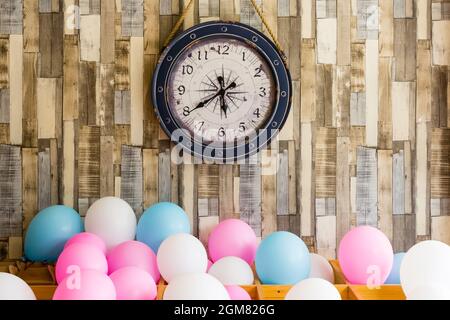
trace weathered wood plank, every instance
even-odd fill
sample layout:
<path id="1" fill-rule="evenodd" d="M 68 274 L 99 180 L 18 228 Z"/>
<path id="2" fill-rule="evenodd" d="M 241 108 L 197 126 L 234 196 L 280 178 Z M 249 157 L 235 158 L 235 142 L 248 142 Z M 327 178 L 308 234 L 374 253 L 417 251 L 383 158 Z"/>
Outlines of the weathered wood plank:
<path id="1" fill-rule="evenodd" d="M 431 121 L 432 108 L 431 107 L 432 88 L 431 47 L 430 41 L 426 40 L 419 40 L 417 44 L 417 104 L 416 121 L 419 122 Z"/>
<path id="2" fill-rule="evenodd" d="M 392 181 L 393 189 L 392 187 L 393 195 L 392 193 L 393 199 L 393 214 L 405 214 L 405 176 L 404 167 L 405 169 L 404 162 L 404 152 L 405 151 L 401 150 L 397 153 L 393 154 L 392 167 L 393 177 Z"/>
<path id="3" fill-rule="evenodd" d="M 301 30 L 303 39 L 310 39 L 315 37 L 316 33 L 316 5 L 314 0 L 301 0 Z"/>
<path id="4" fill-rule="evenodd" d="M 39 187 L 38 202 L 39 200 L 38 209 L 41 210 L 46 208 L 51 205 L 51 173 L 50 154 L 50 150 L 48 147 L 39 152 L 38 164 L 39 168 L 38 171 L 39 175 L 38 179 L 39 183 Z"/>
<path id="5" fill-rule="evenodd" d="M 160 31 L 159 16 L 159 0 L 144 0 L 144 29 L 143 33 L 144 39 L 144 46 L 145 54 L 159 54 L 159 35 Z"/>
<path id="6" fill-rule="evenodd" d="M 431 198 L 450 198 L 450 190 L 449 186 L 450 182 L 450 129 L 433 129 L 431 137 L 431 156 L 430 160 L 431 164 Z"/>
<path id="7" fill-rule="evenodd" d="M 100 48 L 101 44 L 101 16 L 97 14 L 90 15 L 82 15 L 80 21 L 80 59 L 83 61 L 100 62 L 101 56 L 101 52 Z"/>
<path id="8" fill-rule="evenodd" d="M 47 78 L 52 78 L 61 77 L 63 74 L 63 35 L 64 15 L 61 13 L 41 13 L 39 16 L 39 41 L 40 63 L 40 77 Z M 83 25 L 85 31 L 91 25 Z M 46 33 L 42 31 L 46 29 Z"/>
<path id="9" fill-rule="evenodd" d="M 432 40 L 433 60 L 433 64 L 438 65 L 450 65 L 450 40 L 448 35 L 448 31 L 450 28 L 450 20 L 443 20 L 441 21 L 433 21 L 432 26 Z"/>
<path id="10" fill-rule="evenodd" d="M 121 198 L 128 202 L 138 216 L 143 212 L 143 191 L 142 193 L 143 180 L 142 150 L 139 148 L 128 146 L 122 146 L 121 182 Z"/>
<path id="11" fill-rule="evenodd" d="M 315 48 L 315 41 L 308 39 L 302 40 L 301 57 L 301 67 L 302 77 L 300 82 L 301 88 L 301 122 L 310 122 L 315 120 L 315 99 L 316 101 L 315 94 L 315 77 L 316 79 L 315 70 L 316 53 Z"/>
<path id="12" fill-rule="evenodd" d="M 377 227 L 378 223 L 377 200 L 378 202 L 377 187 L 377 161 L 376 150 L 374 149 L 362 147 L 357 147 L 357 174 L 356 191 L 357 221 L 358 225 L 369 225 Z"/>
<path id="13" fill-rule="evenodd" d="M 130 116 L 131 130 L 131 144 L 135 146 L 143 146 L 143 118 L 144 96 L 143 94 L 144 90 L 144 81 L 143 77 L 144 67 L 144 42 L 142 37 L 132 37 L 130 45 L 130 78 L 131 112 Z"/>
<path id="14" fill-rule="evenodd" d="M 122 36 L 139 37 L 143 37 L 144 29 L 144 0 L 122 0 Z"/>
<path id="15" fill-rule="evenodd" d="M 430 175 L 428 163 L 429 159 L 430 149 L 431 131 L 429 122 L 417 122 L 416 151 L 416 160 L 415 175 L 416 179 L 415 184 L 415 202 L 416 224 L 416 235 L 425 236 L 430 234 L 430 225 L 429 221 L 430 213 Z"/>
<path id="16" fill-rule="evenodd" d="M 431 0 L 416 0 L 415 6 L 416 10 L 417 22 L 417 39 L 420 40 L 430 39 L 431 33 L 432 8 L 430 5 Z"/>
<path id="17" fill-rule="evenodd" d="M 18 35 L 23 33 L 23 5 L 22 0 L 4 0 L 0 9 L 0 34 Z"/>
<path id="18" fill-rule="evenodd" d="M 352 63 L 351 68 L 351 88 L 352 92 L 359 93 L 365 91 L 365 44 L 357 43 L 352 43 L 351 46 Z"/>
<path id="19" fill-rule="evenodd" d="M 358 0 L 357 3 L 357 34 L 359 39 L 378 39 L 379 19 L 378 4 L 378 0 Z"/>
<path id="20" fill-rule="evenodd" d="M 412 140 L 413 136 L 410 135 L 410 131 L 414 130 L 415 120 L 415 98 L 416 92 L 415 87 L 415 83 L 411 82 L 394 82 L 392 84 L 392 113 L 393 135 L 393 141 L 403 141 Z M 412 114 L 413 122 L 410 121 Z"/>
<path id="21" fill-rule="evenodd" d="M 79 86 L 78 93 L 78 117 L 80 121 L 80 125 L 96 125 L 97 95 L 96 89 L 97 87 L 97 67 L 95 62 L 80 62 Z"/>
<path id="22" fill-rule="evenodd" d="M 9 90 L 7 89 L 0 89 L 0 123 L 7 124 L 9 123 L 10 119 L 10 101 Z"/>
<path id="23" fill-rule="evenodd" d="M 170 158 L 170 151 L 171 150 L 167 149 L 159 154 L 158 177 L 159 177 L 158 181 L 159 201 L 170 201 L 171 189 L 171 181 L 170 177 L 171 173 Z"/>
<path id="24" fill-rule="evenodd" d="M 260 19 L 252 5 L 250 0 L 240 0 L 240 22 L 247 24 L 259 30 L 262 30 L 262 24 L 261 19 Z M 257 0 L 256 2 L 258 6 L 261 6 L 261 0 Z"/>
<path id="25" fill-rule="evenodd" d="M 116 41 L 115 58 L 115 89 L 118 91 L 124 91 L 129 90 L 130 86 L 129 62 L 130 56 L 130 41 L 124 41 L 118 40 L 120 41 Z"/>
<path id="26" fill-rule="evenodd" d="M 333 18 L 328 19 L 317 19 L 317 62 L 320 64 L 336 64 L 337 60 L 337 19 Z"/>
<path id="27" fill-rule="evenodd" d="M 350 182 L 349 161 L 350 137 L 338 137 L 336 144 L 336 190 L 340 190 L 336 194 L 336 227 L 337 225 L 336 234 L 338 243 L 349 230 L 350 228 L 351 205 L 350 200 Z"/>
<path id="28" fill-rule="evenodd" d="M 250 225 L 259 238 L 261 235 L 261 178 L 260 173 L 261 169 L 259 164 L 248 164 L 240 166 L 240 203 L 239 205 L 241 214 L 240 217 Z"/>
<path id="29" fill-rule="evenodd" d="M 386 1 L 379 1 L 380 29 L 379 37 L 379 41 L 380 57 L 392 57 L 394 54 L 394 19 L 393 21 L 394 13 L 394 2 L 391 0 Z"/>
<path id="30" fill-rule="evenodd" d="M 415 41 L 416 37 L 417 23 L 416 19 L 394 19 L 394 39 L 397 39 L 394 43 L 395 69 L 395 81 L 412 81 L 416 79 L 416 46 Z"/>
<path id="31" fill-rule="evenodd" d="M 317 217 L 317 253 L 322 256 L 328 259 L 334 259 L 336 255 L 336 216 L 326 216 L 322 217 Z"/>
<path id="32" fill-rule="evenodd" d="M 220 220 L 223 220 L 231 218 L 236 218 L 237 212 L 234 207 L 233 197 L 234 193 L 233 172 L 233 165 L 219 165 L 219 210 Z"/>
<path id="33" fill-rule="evenodd" d="M 441 216 L 439 217 L 432 217 L 431 220 L 431 236 L 432 240 L 435 240 L 450 244 L 450 235 L 448 231 L 450 227 L 450 216 Z"/>
<path id="34" fill-rule="evenodd" d="M 64 39 L 64 70 L 63 93 L 63 120 L 71 120 L 78 119 L 78 103 L 79 69 L 79 47 L 78 36 L 74 35 L 66 35 Z"/>
<path id="35" fill-rule="evenodd" d="M 14 68 L 9 67 L 9 77 L 10 99 L 10 143 L 14 145 L 22 145 L 22 136 L 23 100 L 23 35 L 11 35 L 9 42 L 9 62 L 10 66 L 14 66 Z"/>
<path id="36" fill-rule="evenodd" d="M 51 78 L 37 78 L 37 110 L 38 132 L 38 138 L 43 139 L 58 138 L 62 126 L 60 117 L 62 104 L 62 84 L 61 79 Z"/>
<path id="37" fill-rule="evenodd" d="M 343 0 L 337 0 L 337 65 L 351 65 L 351 2 Z"/>
<path id="38" fill-rule="evenodd" d="M 301 206 L 301 236 L 312 236 L 314 223 L 313 218 L 314 207 L 313 204 L 314 198 L 313 179 L 314 175 L 313 168 L 313 128 L 311 123 L 301 123 L 301 147 L 300 170 L 301 188 L 300 192 Z"/>
<path id="39" fill-rule="evenodd" d="M 378 44 L 378 40 L 366 40 L 366 56 L 365 67 L 366 71 L 365 76 L 366 84 L 371 84 L 366 87 L 366 140 L 367 146 L 376 147 L 378 140 L 378 119 L 379 97 L 379 75 Z"/>
<path id="40" fill-rule="evenodd" d="M 111 136 L 100 136 L 100 164 L 101 162 L 100 171 L 100 177 L 101 175 L 100 184 L 100 197 L 114 196 L 114 178 L 113 155 L 113 150 L 114 138 Z"/>
<path id="41" fill-rule="evenodd" d="M 315 160 L 314 158 L 315 166 L 315 194 L 317 198 L 327 198 L 336 196 L 336 133 L 337 135 L 336 129 L 328 128 L 317 128 L 315 142 Z"/>
<path id="42" fill-rule="evenodd" d="M 39 52 L 39 13 L 38 2 L 35 0 L 23 0 L 23 25 L 24 47 L 24 52 L 32 52 L 36 53 Z"/>
<path id="43" fill-rule="evenodd" d="M 155 149 L 144 149 L 143 152 L 143 203 L 144 209 L 149 207 L 158 202 L 158 182 L 159 184 L 158 176 L 154 173 L 159 172 L 159 150 Z"/>
<path id="44" fill-rule="evenodd" d="M 115 3 L 112 1 L 101 1 L 100 32 L 101 37 L 100 44 L 100 59 L 101 63 L 105 64 L 109 64 L 114 63 L 115 53 Z"/>
<path id="45" fill-rule="evenodd" d="M 277 226 L 277 176 L 273 174 L 264 174 L 261 178 L 261 198 L 262 232 L 261 236 L 264 237 L 280 229 Z M 262 170 L 264 172 L 272 170 L 274 166 L 277 167 L 276 160 L 278 153 L 276 150 L 263 150 L 261 156 Z"/>
<path id="46" fill-rule="evenodd" d="M 415 215 L 394 215 L 393 218 L 393 231 L 394 229 L 392 245 L 395 252 L 405 252 L 414 245 L 416 241 L 415 236 Z"/>
<path id="47" fill-rule="evenodd" d="M 63 128 L 64 141 L 63 144 L 63 155 L 62 182 L 62 187 L 63 195 L 62 200 L 64 205 L 71 207 L 75 207 L 76 201 L 75 202 L 76 197 L 75 182 L 76 178 L 75 173 L 75 168 L 76 164 L 75 153 L 76 144 L 75 137 L 75 126 L 74 121 L 64 121 Z"/>
<path id="48" fill-rule="evenodd" d="M 100 128 L 96 126 L 81 126 L 79 134 L 78 155 L 78 174 L 79 198 L 100 198 Z"/>
<path id="49" fill-rule="evenodd" d="M 23 229 L 26 230 L 33 217 L 37 213 L 38 209 L 38 148 L 22 148 L 22 172 L 23 176 L 22 187 L 23 209 Z"/>
<path id="50" fill-rule="evenodd" d="M 278 165 L 276 177 L 276 213 L 279 215 L 289 215 L 289 197 L 288 186 L 289 188 L 288 180 L 289 176 L 288 167 L 288 155 L 287 144 L 283 143 L 284 144 L 280 147 L 280 151 L 278 155 Z"/>
<path id="51" fill-rule="evenodd" d="M 432 123 L 433 127 L 447 127 L 448 112 L 447 107 L 448 94 L 447 90 L 448 84 L 448 70 L 447 66 L 432 66 L 432 94 L 431 101 Z"/>

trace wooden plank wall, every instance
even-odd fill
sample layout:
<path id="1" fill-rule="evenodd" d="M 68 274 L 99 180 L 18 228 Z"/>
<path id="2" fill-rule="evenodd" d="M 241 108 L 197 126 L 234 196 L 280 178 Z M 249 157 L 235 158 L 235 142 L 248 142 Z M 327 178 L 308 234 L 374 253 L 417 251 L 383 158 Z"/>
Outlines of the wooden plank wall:
<path id="1" fill-rule="evenodd" d="M 270 26 L 278 38 L 288 58 L 294 92 L 291 114 L 277 144 L 254 157 L 247 164 L 211 165 L 188 163 L 179 166 L 171 161 L 171 142 L 160 130 L 148 96 L 151 76 L 163 42 L 188 1 L 170 0 L 6 0 L 0 6 L 0 201 L 0 239 L 1 259 L 20 257 L 23 232 L 38 210 L 52 204 L 61 203 L 75 207 L 83 216 L 91 203 L 101 197 L 111 195 L 121 196 L 130 203 L 138 215 L 156 201 L 172 201 L 182 204 L 189 216 L 196 232 L 204 242 L 212 227 L 221 220 L 232 217 L 247 220 L 261 238 L 276 230 L 288 230 L 302 236 L 311 248 L 328 257 L 334 257 L 341 237 L 354 225 L 367 224 L 379 227 L 393 242 L 396 252 L 405 250 L 418 240 L 433 238 L 449 242 L 450 206 L 450 0 L 258 0 Z M 187 28 L 199 22 L 219 19 L 240 21 L 265 31 L 249 0 L 196 0 L 182 27 Z"/>

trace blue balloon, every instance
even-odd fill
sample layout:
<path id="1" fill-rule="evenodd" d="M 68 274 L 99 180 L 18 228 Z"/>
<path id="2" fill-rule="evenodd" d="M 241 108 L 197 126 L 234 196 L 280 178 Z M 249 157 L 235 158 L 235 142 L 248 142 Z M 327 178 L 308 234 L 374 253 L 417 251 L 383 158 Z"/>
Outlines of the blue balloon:
<path id="1" fill-rule="evenodd" d="M 385 282 L 385 284 L 400 284 L 400 269 L 401 263 L 405 255 L 405 253 L 401 252 L 403 253 L 399 253 L 395 254 L 391 271 L 388 277 Z"/>
<path id="2" fill-rule="evenodd" d="M 24 248 L 26 258 L 32 261 L 43 262 L 55 262 L 63 250 L 65 243 L 76 234 L 83 232 L 84 228 L 82 220 L 79 214 L 73 209 L 66 206 L 59 205 L 49 207 L 41 211 L 34 217 L 29 226 L 26 233 L 25 244 Z"/>
<path id="3" fill-rule="evenodd" d="M 191 229 L 189 219 L 183 209 L 174 203 L 164 202 L 156 204 L 145 210 L 138 223 L 137 230 L 137 240 L 148 245 L 154 252 L 156 254 L 160 245 L 164 240 L 172 235 L 180 233 L 190 233 Z"/>
<path id="4" fill-rule="evenodd" d="M 257 274 L 263 284 L 290 285 L 296 284 L 302 280 L 308 278 L 310 271 L 310 254 L 306 245 L 299 237 L 291 233 L 282 231 L 273 233 L 262 241 L 257 251 L 255 261 Z"/>

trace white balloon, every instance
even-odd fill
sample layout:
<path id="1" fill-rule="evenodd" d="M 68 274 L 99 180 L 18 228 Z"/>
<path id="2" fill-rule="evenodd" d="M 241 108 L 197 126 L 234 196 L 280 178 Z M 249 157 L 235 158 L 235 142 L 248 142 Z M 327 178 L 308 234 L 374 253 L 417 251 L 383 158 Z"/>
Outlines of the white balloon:
<path id="1" fill-rule="evenodd" d="M 208 265 L 208 260 L 206 251 L 200 240 L 189 234 L 179 233 L 171 236 L 162 242 L 158 250 L 157 257 L 157 264 L 161 274 L 166 281 L 170 283 L 173 278 L 180 275 L 188 273 L 205 273 Z"/>
<path id="2" fill-rule="evenodd" d="M 103 239 L 106 245 L 108 250 L 110 250 L 119 244 L 123 242 L 135 239 L 136 229 L 136 217 L 134 211 L 127 202 L 119 198 L 113 197 L 105 197 L 94 202 L 87 211 L 85 219 L 85 229 L 86 231 L 97 235 Z"/>
<path id="3" fill-rule="evenodd" d="M 33 291 L 27 283 L 20 278 L 14 275 L 7 273 L 0 272 L 0 300 L 36 300 L 36 297 Z"/>
<path id="4" fill-rule="evenodd" d="M 447 288 L 438 284 L 430 284 L 430 285 L 415 287 L 417 288 L 413 289 L 407 298 L 409 300 L 450 300 L 450 290 Z"/>
<path id="5" fill-rule="evenodd" d="M 163 300 L 230 300 L 229 295 L 224 285 L 220 283 L 217 279 L 210 275 L 205 273 L 191 273 L 177 276 L 170 282 L 166 288 L 163 296 Z"/>
<path id="6" fill-rule="evenodd" d="M 310 271 L 309 278 L 318 278 L 323 279 L 330 282 L 330 283 L 334 284 L 335 281 L 333 268 L 332 267 L 328 261 L 328 260 L 321 256 L 317 254 L 313 253 L 310 254 L 311 260 L 311 266 Z"/>
<path id="7" fill-rule="evenodd" d="M 400 278 L 402 287 L 404 292 L 407 297 L 411 296 L 416 288 L 429 286 L 430 283 L 437 283 L 450 290 L 450 247 L 444 243 L 437 241 L 431 240 L 418 243 L 408 250 L 403 259 L 400 268 Z"/>
<path id="8" fill-rule="evenodd" d="M 340 294 L 336 287 L 329 282 L 325 280 L 316 278 L 310 278 L 302 281 L 297 284 L 290 289 L 285 298 L 285 300 L 340 300 L 342 299 Z"/>
<path id="9" fill-rule="evenodd" d="M 209 270 L 208 273 L 216 278 L 224 285 L 252 285 L 254 281 L 254 275 L 252 270 L 248 263 L 242 259 L 237 257 L 232 256 L 228 256 L 220 259 L 213 264 Z"/>

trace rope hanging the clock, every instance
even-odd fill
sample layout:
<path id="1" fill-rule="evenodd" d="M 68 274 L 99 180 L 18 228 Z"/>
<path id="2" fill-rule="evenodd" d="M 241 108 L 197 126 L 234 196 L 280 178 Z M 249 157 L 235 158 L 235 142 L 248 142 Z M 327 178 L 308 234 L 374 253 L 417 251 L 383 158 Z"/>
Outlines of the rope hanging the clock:
<path id="1" fill-rule="evenodd" d="M 275 45 L 280 52 L 283 59 L 286 60 L 286 58 L 282 49 L 281 45 L 277 39 L 273 31 L 270 27 L 261 10 L 257 4 L 255 0 L 250 0 L 256 12 L 260 18 L 263 24 L 267 30 Z M 167 47 L 167 46 L 174 37 L 180 28 L 188 12 L 194 3 L 194 0 L 189 0 L 189 3 L 185 6 L 183 11 L 180 17 L 172 29 L 165 42 L 163 47 Z"/>

